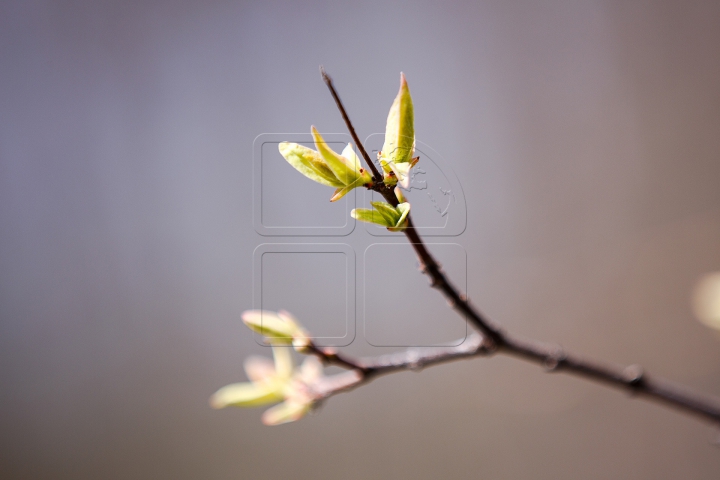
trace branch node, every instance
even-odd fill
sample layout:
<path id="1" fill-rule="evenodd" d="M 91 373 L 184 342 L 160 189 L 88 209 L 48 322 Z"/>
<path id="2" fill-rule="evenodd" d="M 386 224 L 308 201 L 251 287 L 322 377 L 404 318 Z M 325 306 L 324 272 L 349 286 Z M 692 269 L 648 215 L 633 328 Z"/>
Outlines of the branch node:
<path id="1" fill-rule="evenodd" d="M 565 360 L 566 360 L 567 356 L 562 347 L 563 346 L 558 345 L 554 352 L 550 353 L 543 361 L 543 366 L 547 372 L 554 372 L 559 370 Z"/>
<path id="2" fill-rule="evenodd" d="M 636 364 L 626 367 L 623 371 L 623 376 L 625 379 L 626 384 L 634 390 L 635 390 L 643 385 L 645 376 L 642 366 Z"/>
<path id="3" fill-rule="evenodd" d="M 423 365 L 421 362 L 421 358 L 420 353 L 414 350 L 407 351 L 407 357 L 408 367 L 411 371 L 418 372 L 423 369 Z"/>

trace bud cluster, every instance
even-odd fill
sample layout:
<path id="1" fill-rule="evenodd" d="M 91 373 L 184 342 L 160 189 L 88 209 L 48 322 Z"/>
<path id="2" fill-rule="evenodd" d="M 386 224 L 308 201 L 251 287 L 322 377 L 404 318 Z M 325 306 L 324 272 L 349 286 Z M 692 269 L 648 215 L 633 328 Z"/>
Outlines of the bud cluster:
<path id="1" fill-rule="evenodd" d="M 323 375 L 322 366 L 316 357 L 308 357 L 300 367 L 295 367 L 289 345 L 293 344 L 297 350 L 302 351 L 311 343 L 308 335 L 293 316 L 286 311 L 274 312 L 255 310 L 243 312 L 242 319 L 249 328 L 263 335 L 273 349 L 274 363 L 263 357 L 251 356 L 245 361 L 244 366 L 249 382 L 234 383 L 221 388 L 210 398 L 210 405 L 217 409 L 229 406 L 242 407 L 250 407 L 277 404 L 263 413 L 262 421 L 267 425 L 276 425 L 298 420 L 310 411 L 318 399 L 312 387 Z"/>
<path id="2" fill-rule="evenodd" d="M 369 172 L 361 167 L 360 160 L 349 143 L 339 155 L 330 148 L 313 125 L 311 131 L 315 144 L 316 150 L 292 142 L 283 142 L 279 144 L 279 151 L 291 166 L 310 179 L 324 185 L 337 188 L 329 201 L 337 201 L 355 188 L 360 187 L 373 188 L 373 182 L 381 179 L 373 179 Z M 405 189 L 409 189 L 411 168 L 418 162 L 419 157 L 413 157 L 415 150 L 414 115 L 413 103 L 405 76 L 401 73 L 400 88 L 387 117 L 385 138 L 382 150 L 377 154 L 383 173 L 382 182 L 388 186 L 398 185 Z M 350 214 L 355 219 L 384 226 L 391 231 L 403 231 L 407 226 L 410 206 L 396 187 L 396 193 L 401 204 L 395 207 L 384 202 L 371 202 L 373 209 L 354 209 Z"/>

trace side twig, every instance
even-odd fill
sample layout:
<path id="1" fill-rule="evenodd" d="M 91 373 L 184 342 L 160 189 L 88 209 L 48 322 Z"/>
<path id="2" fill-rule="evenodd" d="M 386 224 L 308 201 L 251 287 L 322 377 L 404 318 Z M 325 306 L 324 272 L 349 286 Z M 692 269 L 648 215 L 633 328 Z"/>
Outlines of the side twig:
<path id="1" fill-rule="evenodd" d="M 509 335 L 480 313 L 458 289 L 452 284 L 425 245 L 408 215 L 409 222 L 405 235 L 418 256 L 421 271 L 429 277 L 431 286 L 439 290 L 445 297 L 450 305 L 479 331 L 483 336 L 476 350 L 462 353 L 455 350 L 427 353 L 427 357 L 411 351 L 401 353 L 394 357 L 381 357 L 374 363 L 370 361 L 351 361 L 336 354 L 324 356 L 320 353 L 312 351 L 329 363 L 352 369 L 353 381 L 349 381 L 350 377 L 340 379 L 346 383 L 334 390 L 330 388 L 328 395 L 354 387 L 366 382 L 374 375 L 415 368 L 410 365 L 428 365 L 482 354 L 503 353 L 542 365 L 548 371 L 569 373 L 629 391 L 635 394 L 699 416 L 720 424 L 720 400 L 714 397 L 707 396 L 660 378 L 650 377 L 639 366 L 623 367 L 611 366 L 560 351 L 556 348 L 537 342 L 517 339 Z M 329 76 L 321 66 L 321 73 L 355 142 L 376 179 L 382 178 L 363 147 Z M 393 190 L 378 180 L 369 188 L 381 194 L 388 203 L 396 207 L 398 202 Z M 419 359 L 412 361 L 405 357 L 414 355 Z M 396 362 L 387 359 L 395 358 Z"/>
<path id="2" fill-rule="evenodd" d="M 325 349 L 312 345 L 308 348 L 309 352 L 317 356 L 323 363 L 350 369 L 350 372 L 324 378 L 315 388 L 320 397 L 324 399 L 336 394 L 365 384 L 380 376 L 403 371 L 418 371 L 426 367 L 463 359 L 492 354 L 493 350 L 489 348 L 483 337 L 474 333 L 470 337 L 457 340 L 458 345 L 453 347 L 439 347 L 420 349 L 410 349 L 400 352 L 369 358 L 354 359 L 339 355 L 333 349 Z"/>
<path id="3" fill-rule="evenodd" d="M 320 66 L 321 75 L 323 79 L 330 91 L 353 139 L 362 156 L 366 162 L 373 175 L 373 182 L 376 184 L 382 182 L 382 176 L 379 171 L 371 160 L 368 154 L 358 136 L 335 89 L 331 77 L 326 72 L 322 66 Z"/>

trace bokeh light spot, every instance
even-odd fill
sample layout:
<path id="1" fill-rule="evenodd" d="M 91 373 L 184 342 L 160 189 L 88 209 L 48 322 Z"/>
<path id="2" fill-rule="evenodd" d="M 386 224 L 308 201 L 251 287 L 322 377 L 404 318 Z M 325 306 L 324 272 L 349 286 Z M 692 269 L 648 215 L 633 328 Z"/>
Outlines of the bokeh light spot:
<path id="1" fill-rule="evenodd" d="M 715 272 L 704 275 L 698 282 L 694 290 L 692 302 L 693 310 L 697 318 L 704 324 L 709 327 L 720 330 L 720 272 Z"/>

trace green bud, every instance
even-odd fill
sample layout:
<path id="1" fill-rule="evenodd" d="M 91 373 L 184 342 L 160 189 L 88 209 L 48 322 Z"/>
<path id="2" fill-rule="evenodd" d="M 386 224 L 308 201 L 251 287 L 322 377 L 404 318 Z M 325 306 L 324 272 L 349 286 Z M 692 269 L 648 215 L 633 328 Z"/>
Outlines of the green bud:
<path id="1" fill-rule="evenodd" d="M 273 346 L 274 364 L 264 357 L 250 356 L 245 362 L 244 366 L 250 382 L 241 382 L 228 385 L 218 390 L 210 399 L 210 405 L 217 409 L 229 406 L 244 407 L 251 407 L 276 403 L 286 398 L 286 393 L 292 383 L 292 379 L 296 372 L 290 351 L 287 347 Z M 299 370 L 296 375 L 303 375 L 304 367 Z"/>
<path id="2" fill-rule="evenodd" d="M 396 208 L 396 210 L 400 215 L 394 227 L 388 227 L 388 230 L 394 232 L 399 232 L 405 230 L 408 224 L 407 218 L 409 214 L 410 210 L 410 204 L 406 202 L 399 204 Z"/>
<path id="3" fill-rule="evenodd" d="M 386 226 L 391 227 L 395 226 L 400 216 L 397 210 L 391 205 L 385 202 L 379 202 L 370 202 L 373 208 L 378 211 L 385 221 Z"/>
<path id="4" fill-rule="evenodd" d="M 383 169 L 387 168 L 387 171 L 384 172 L 383 183 L 388 186 L 394 186 L 399 182 L 395 173 L 388 164 L 383 164 Z"/>
<path id="5" fill-rule="evenodd" d="M 350 215 L 357 220 L 380 225 L 385 227 L 389 230 L 395 232 L 404 230 L 407 226 L 408 222 L 407 217 L 410 210 L 410 204 L 406 202 L 402 203 L 395 207 L 385 202 L 370 202 L 374 209 L 353 209 Z"/>
<path id="6" fill-rule="evenodd" d="M 243 312 L 242 317 L 245 324 L 252 330 L 266 337 L 271 343 L 284 344 L 292 344 L 293 338 L 296 334 L 304 333 L 299 325 L 292 320 L 288 321 L 288 317 L 283 318 L 273 312 L 260 310 L 252 310 Z"/>
<path id="7" fill-rule="evenodd" d="M 413 103 L 404 74 L 401 73 L 401 80 L 400 89 L 392 105 L 387 118 L 385 139 L 381 152 L 381 164 L 386 174 L 393 171 L 397 181 L 406 189 L 409 185 L 409 171 L 413 164 L 412 157 L 415 148 L 414 115 Z M 386 180 L 385 184 L 391 184 Z"/>
<path id="8" fill-rule="evenodd" d="M 326 164 L 332 171 L 337 179 L 345 186 L 355 182 L 360 174 L 357 171 L 359 164 L 354 164 L 348 159 L 336 153 L 329 147 L 315 127 L 311 125 L 311 130 L 317 150 L 323 158 Z"/>
<path id="9" fill-rule="evenodd" d="M 342 155 L 339 155 L 329 148 L 316 128 L 312 125 L 311 130 L 318 152 L 296 143 L 282 142 L 279 146 L 280 153 L 294 168 L 307 177 L 319 183 L 337 188 L 330 200 L 337 201 L 353 189 L 362 186 L 372 184 L 372 177 L 366 170 L 361 167 L 360 161 L 349 143 L 344 149 Z"/>

